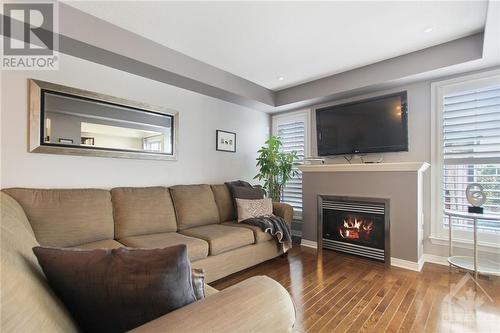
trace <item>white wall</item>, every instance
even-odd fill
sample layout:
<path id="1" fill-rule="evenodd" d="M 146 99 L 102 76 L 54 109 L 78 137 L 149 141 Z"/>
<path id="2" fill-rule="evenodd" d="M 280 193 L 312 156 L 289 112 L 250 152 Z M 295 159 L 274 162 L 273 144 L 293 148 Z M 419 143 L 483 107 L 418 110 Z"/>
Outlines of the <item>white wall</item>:
<path id="1" fill-rule="evenodd" d="M 76 58 L 60 54 L 59 71 L 1 71 L 1 106 L 1 187 L 30 187 L 53 188 L 89 187 L 106 188 L 117 186 L 138 186 L 201 183 L 221 183 L 228 180 L 241 179 L 250 181 L 257 172 L 255 165 L 256 152 L 268 137 L 270 130 L 270 118 L 267 114 L 113 69 Z M 179 132 L 178 161 L 162 161 L 121 159 L 28 153 L 28 77 L 170 108 L 179 111 Z M 219 128 L 237 133 L 237 153 L 220 152 L 215 150 L 215 132 Z"/>

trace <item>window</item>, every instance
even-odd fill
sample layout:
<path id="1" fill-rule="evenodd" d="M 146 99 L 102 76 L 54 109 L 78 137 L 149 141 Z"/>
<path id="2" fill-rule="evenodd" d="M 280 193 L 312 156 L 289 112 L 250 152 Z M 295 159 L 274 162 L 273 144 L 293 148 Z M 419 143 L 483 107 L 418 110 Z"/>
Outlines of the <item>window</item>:
<path id="1" fill-rule="evenodd" d="M 469 205 L 465 195 L 465 189 L 469 183 L 478 183 L 482 185 L 488 199 L 483 206 L 485 214 L 499 214 L 499 221 L 478 221 L 478 231 L 484 243 L 497 243 L 500 235 L 500 74 L 488 74 L 476 75 L 472 77 L 433 84 L 434 102 L 436 114 L 434 126 L 435 140 L 433 140 L 433 167 L 434 197 L 431 201 L 434 205 L 434 220 L 431 237 L 443 238 L 447 234 L 450 221 L 444 210 L 460 211 L 466 212 Z M 457 230 L 457 238 L 469 239 L 473 227 L 472 220 L 455 218 L 451 218 L 453 230 Z"/>
<path id="2" fill-rule="evenodd" d="M 273 134 L 279 136 L 281 139 L 283 144 L 282 151 L 287 152 L 295 151 L 297 154 L 297 158 L 300 162 L 307 156 L 308 148 L 308 125 L 309 111 L 300 111 L 273 117 Z M 297 168 L 298 174 L 288 182 L 283 191 L 282 201 L 291 205 L 294 207 L 294 219 L 302 219 L 302 174 Z"/>
<path id="3" fill-rule="evenodd" d="M 154 151 L 160 152 L 163 151 L 163 144 L 165 140 L 165 139 L 164 135 L 154 135 L 156 136 L 152 136 L 143 138 L 143 150 Z"/>

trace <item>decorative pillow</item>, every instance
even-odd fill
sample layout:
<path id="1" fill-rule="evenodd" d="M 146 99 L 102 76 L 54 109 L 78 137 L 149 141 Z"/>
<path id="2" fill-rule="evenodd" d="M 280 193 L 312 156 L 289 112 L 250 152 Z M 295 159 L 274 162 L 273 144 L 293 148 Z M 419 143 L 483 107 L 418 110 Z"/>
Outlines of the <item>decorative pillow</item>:
<path id="1" fill-rule="evenodd" d="M 192 279 L 194 292 L 196 299 L 196 300 L 200 300 L 206 297 L 205 282 L 205 277 L 204 270 L 202 269 L 194 269 L 193 267 L 192 272 Z"/>
<path id="2" fill-rule="evenodd" d="M 263 189 L 259 186 L 253 187 L 250 183 L 243 181 L 239 180 L 237 181 L 228 182 L 224 183 L 228 186 L 230 192 L 233 199 L 235 219 L 239 218 L 238 217 L 238 211 L 236 202 L 235 198 L 248 199 L 261 199 L 264 197 L 264 193 Z"/>
<path id="3" fill-rule="evenodd" d="M 239 180 L 235 181 L 228 182 L 224 183 L 232 190 L 232 187 L 236 186 L 247 187 L 251 187 L 253 186 L 249 183 L 245 181 Z"/>
<path id="4" fill-rule="evenodd" d="M 84 332 L 125 332 L 190 303 L 196 301 L 192 283 L 191 265 L 188 259 L 186 244 L 160 249 L 135 249 L 127 248 L 90 250 L 43 247 L 34 247 L 33 250 L 52 288 L 66 306 Z"/>
<path id="5" fill-rule="evenodd" d="M 253 187 L 245 187 L 237 186 L 233 188 L 233 197 L 236 199 L 246 199 L 250 200 L 261 199 L 264 197 L 264 193 L 262 189 L 261 188 Z"/>
<path id="6" fill-rule="evenodd" d="M 271 216 L 273 212 L 272 199 L 270 198 L 261 199 L 253 200 L 242 199 L 236 198 L 237 209 L 238 213 L 238 223 L 246 219 L 259 217 L 266 216 Z"/>

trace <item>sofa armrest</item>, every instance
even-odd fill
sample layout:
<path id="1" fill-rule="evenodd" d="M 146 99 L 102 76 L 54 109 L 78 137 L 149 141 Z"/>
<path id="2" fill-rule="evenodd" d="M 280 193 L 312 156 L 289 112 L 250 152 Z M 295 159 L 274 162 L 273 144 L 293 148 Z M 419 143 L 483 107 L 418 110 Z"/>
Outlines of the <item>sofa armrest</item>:
<path id="1" fill-rule="evenodd" d="M 291 225 L 293 218 L 294 210 L 293 212 L 293 207 L 290 205 L 285 203 L 273 202 L 273 214 L 277 216 L 282 217 L 291 227 Z"/>
<path id="2" fill-rule="evenodd" d="M 130 331 L 136 333 L 170 332 L 291 332 L 295 320 L 295 310 L 290 295 L 281 285 L 272 279 L 265 276 L 255 276 L 205 298 L 176 310 Z"/>

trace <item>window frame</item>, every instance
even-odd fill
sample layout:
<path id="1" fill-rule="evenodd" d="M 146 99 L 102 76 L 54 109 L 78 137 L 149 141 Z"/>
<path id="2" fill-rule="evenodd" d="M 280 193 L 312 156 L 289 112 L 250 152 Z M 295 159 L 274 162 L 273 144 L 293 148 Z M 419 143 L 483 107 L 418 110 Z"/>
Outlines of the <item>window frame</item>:
<path id="1" fill-rule="evenodd" d="M 448 229 L 444 227 L 442 222 L 444 216 L 443 211 L 444 199 L 442 195 L 443 185 L 443 177 L 442 172 L 444 164 L 444 155 L 442 149 L 443 139 L 442 141 L 443 101 L 445 95 L 466 90 L 472 90 L 482 87 L 490 82 L 498 82 L 500 79 L 500 70 L 489 71 L 468 75 L 431 83 L 431 195 L 431 225 L 429 238 L 431 243 L 439 245 L 449 245 Z M 497 253 L 500 246 L 500 236 L 492 234 L 478 233 L 478 242 L 481 250 Z M 453 240 L 454 246 L 466 248 L 471 248 L 472 240 L 472 231 L 457 230 L 453 229 Z M 482 161 L 479 159 L 457 159 L 457 164 L 469 164 L 494 163 L 491 161 Z M 494 164 L 500 163 L 499 161 Z"/>
<path id="2" fill-rule="evenodd" d="M 299 120 L 300 121 L 304 121 L 304 155 L 305 157 L 309 156 L 311 149 L 311 131 L 310 127 L 311 121 L 311 109 L 303 109 L 300 110 L 282 113 L 276 115 L 272 115 L 271 122 L 272 131 L 272 135 L 277 135 L 278 131 L 278 127 L 279 123 L 284 122 L 291 122 Z M 294 211 L 293 219 L 298 220 L 302 220 L 302 212 Z M 303 204 L 303 198 L 302 201 Z"/>

